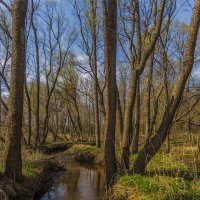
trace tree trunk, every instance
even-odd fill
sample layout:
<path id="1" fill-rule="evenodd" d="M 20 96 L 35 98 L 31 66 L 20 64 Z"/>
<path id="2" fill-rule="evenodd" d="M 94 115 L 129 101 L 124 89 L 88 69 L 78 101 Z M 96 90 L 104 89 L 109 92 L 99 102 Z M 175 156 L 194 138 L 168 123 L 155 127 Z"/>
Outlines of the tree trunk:
<path id="1" fill-rule="evenodd" d="M 150 61 L 148 76 L 147 87 L 147 92 L 146 107 L 146 135 L 148 139 L 149 137 L 151 133 L 150 134 L 151 124 L 151 95 L 152 81 L 153 67 L 154 53 L 152 53 Z"/>
<path id="2" fill-rule="evenodd" d="M 192 127 L 190 114 L 189 113 L 188 120 L 188 127 L 189 139 L 191 145 L 192 143 Z"/>
<path id="3" fill-rule="evenodd" d="M 28 90 L 27 83 L 27 79 L 25 82 L 25 92 L 27 100 L 28 108 L 28 138 L 27 145 L 30 146 L 31 144 L 32 130 L 32 115 L 31 106 L 31 102 Z"/>
<path id="4" fill-rule="evenodd" d="M 42 137 L 41 144 L 45 144 L 48 134 L 48 130 L 49 126 L 48 128 L 49 124 L 49 110 L 50 98 L 49 96 L 46 104 L 45 107 L 45 115 L 43 128 L 43 132 Z"/>
<path id="5" fill-rule="evenodd" d="M 37 30 L 35 26 L 33 17 L 34 15 L 34 4 L 33 0 L 31 0 L 31 21 L 30 19 L 32 30 L 33 30 L 34 40 L 35 49 L 36 57 L 36 78 L 37 82 L 36 99 L 36 104 L 35 121 L 35 136 L 34 147 L 36 150 L 38 143 L 38 141 L 40 133 L 39 134 L 40 130 L 39 131 L 40 127 L 39 123 L 40 119 L 40 112 L 39 114 L 40 106 L 40 69 L 39 52 L 38 39 Z"/>
<path id="6" fill-rule="evenodd" d="M 117 126 L 119 131 L 120 137 L 120 143 L 122 146 L 123 132 L 123 118 L 121 104 L 119 94 L 118 87 L 117 90 L 117 95 L 116 93 L 117 97 L 117 114 L 116 112 L 117 116 L 117 125 L 119 126 Z"/>
<path id="7" fill-rule="evenodd" d="M 27 6 L 27 0 L 14 0 L 12 10 L 12 53 L 11 76 L 10 90 L 9 103 L 9 110 L 7 122 L 7 131 L 6 148 L 6 152 L 5 171 L 5 175 L 13 180 L 13 181 L 20 182 L 22 181 L 22 165 L 21 150 L 22 128 L 23 106 L 24 76 L 25 78 L 25 50 L 26 46 L 25 37 L 25 21 Z"/>
<path id="8" fill-rule="evenodd" d="M 130 143 L 131 137 L 130 139 L 130 134 L 132 131 L 132 119 L 134 106 L 136 95 L 137 84 L 138 74 L 136 70 L 133 71 L 135 72 L 132 72 L 131 82 L 129 96 L 126 102 L 126 106 L 125 110 L 124 121 L 123 140 L 122 149 L 122 156 L 121 161 L 123 166 L 124 165 L 127 170 L 129 170 L 129 163 L 130 147 Z"/>
<path id="9" fill-rule="evenodd" d="M 117 16 L 117 0 L 103 0 L 104 31 L 105 53 L 106 78 L 106 110 L 105 133 L 105 153 L 106 173 L 107 189 L 114 184 L 115 174 L 117 170 L 117 165 L 115 151 L 115 136 L 116 114 L 116 46 Z"/>
<path id="10" fill-rule="evenodd" d="M 1 126 L 2 120 L 2 104 L 0 100 L 0 127 Z M 0 76 L 0 99 L 2 98 L 2 79 Z"/>
<path id="11" fill-rule="evenodd" d="M 100 134 L 99 117 L 98 99 L 98 85 L 97 68 L 97 52 L 96 41 L 97 37 L 96 28 L 96 10 L 97 4 L 96 0 L 91 0 L 91 9 L 92 17 L 91 15 L 92 40 L 92 58 L 93 76 L 94 76 L 93 78 L 94 84 L 93 82 L 94 87 L 93 91 L 94 105 L 94 120 L 96 140 L 96 146 L 99 147 L 101 146 L 100 139 Z"/>
<path id="12" fill-rule="evenodd" d="M 135 120 L 134 135 L 132 141 L 131 150 L 132 152 L 130 153 L 134 154 L 138 153 L 139 144 L 139 140 L 140 126 L 140 80 L 138 80 L 137 91 L 136 101 L 135 110 L 136 119 Z"/>

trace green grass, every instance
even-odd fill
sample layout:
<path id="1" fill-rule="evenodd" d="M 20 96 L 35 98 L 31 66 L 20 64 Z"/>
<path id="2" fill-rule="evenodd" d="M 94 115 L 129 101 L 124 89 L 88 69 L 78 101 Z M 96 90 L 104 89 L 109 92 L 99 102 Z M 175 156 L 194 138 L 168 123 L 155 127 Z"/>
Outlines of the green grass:
<path id="1" fill-rule="evenodd" d="M 81 157 L 81 159 L 85 157 L 87 161 L 87 158 L 91 156 L 94 157 L 93 163 L 96 164 L 103 166 L 105 166 L 104 156 L 104 152 L 103 148 L 98 148 L 94 146 L 92 146 L 81 144 L 77 144 L 75 145 L 68 150 L 67 149 L 67 153 L 72 154 L 78 155 L 76 157 L 75 155 L 75 159 L 78 160 L 80 159 L 76 159 L 79 157 Z"/>
<path id="2" fill-rule="evenodd" d="M 150 192 L 157 191 L 159 189 L 157 185 L 156 185 L 150 181 L 149 177 L 139 175 L 136 175 L 132 176 L 125 176 L 121 178 L 118 182 L 118 184 L 125 186 L 131 187 L 135 187 L 141 191 L 144 192 Z"/>
<path id="3" fill-rule="evenodd" d="M 194 143 L 190 144 L 187 135 L 176 135 L 172 137 L 171 145 L 172 145 L 170 153 L 166 155 L 166 148 L 164 144 L 162 149 L 154 156 L 147 166 L 145 173 L 145 175 L 141 175 L 135 174 L 131 176 L 121 176 L 114 187 L 113 191 L 115 196 L 119 199 L 140 200 L 177 200 L 181 199 L 186 200 L 195 200 L 200 199 L 200 180 L 199 176 L 200 172 L 200 159 L 198 149 L 197 147 L 196 136 L 192 138 Z M 131 157 L 131 167 L 134 162 L 137 156 L 136 154 Z"/>
<path id="4" fill-rule="evenodd" d="M 41 163 L 38 162 L 37 164 L 35 163 L 24 164 L 23 169 L 23 174 L 26 176 L 31 177 L 37 174 L 37 172 L 38 174 L 41 168 Z"/>
<path id="5" fill-rule="evenodd" d="M 119 179 L 116 186 L 115 190 L 119 193 L 127 192 L 128 194 L 129 199 L 146 200 L 157 200 L 182 199 L 198 199 L 200 198 L 200 194 L 199 192 L 200 190 L 198 181 L 190 183 L 186 181 L 182 178 L 175 178 L 164 176 L 153 176 L 153 177 L 138 175 L 140 174 L 136 174 L 132 176 L 124 176 Z"/>
<path id="6" fill-rule="evenodd" d="M 169 154 L 158 153 L 152 160 L 151 160 L 147 167 L 147 173 L 152 174 L 162 175 L 166 175 L 174 177 L 181 177 L 187 179 L 193 179 L 195 176 L 195 174 L 191 167 L 190 167 L 183 162 L 176 160 L 173 155 Z"/>
<path id="7" fill-rule="evenodd" d="M 103 148 L 98 148 L 94 146 L 92 146 L 81 144 L 77 144 L 75 145 L 68 150 L 69 153 L 75 153 L 79 151 L 87 153 L 98 154 L 103 154 L 104 151 Z"/>
<path id="8" fill-rule="evenodd" d="M 99 148 L 92 146 L 90 146 L 85 149 L 83 150 L 86 152 L 90 152 L 95 154 L 99 154 L 104 153 L 104 152 L 103 148 Z"/>
<path id="9" fill-rule="evenodd" d="M 155 155 L 147 166 L 146 170 L 146 174 L 151 175 L 164 175 L 174 177 L 182 177 L 182 178 L 191 180 L 195 178 L 196 176 L 196 171 L 190 166 L 181 159 L 178 160 L 173 153 L 167 154 L 160 152 Z M 131 161 L 134 162 L 135 158 L 136 160 L 137 155 L 133 155 L 131 158 Z M 194 160 L 194 156 L 192 153 L 190 156 L 190 159 Z M 176 156 L 177 154 L 180 158 L 180 152 L 177 152 Z"/>

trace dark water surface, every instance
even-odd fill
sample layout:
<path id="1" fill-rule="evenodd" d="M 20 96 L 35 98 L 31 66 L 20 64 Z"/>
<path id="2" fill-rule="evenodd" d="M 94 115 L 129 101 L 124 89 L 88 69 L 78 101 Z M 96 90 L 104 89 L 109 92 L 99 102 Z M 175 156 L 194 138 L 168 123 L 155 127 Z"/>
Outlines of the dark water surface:
<path id="1" fill-rule="evenodd" d="M 72 159 L 69 159 L 69 160 L 65 162 L 65 166 L 66 170 L 57 180 L 56 183 L 49 192 L 48 192 L 40 199 L 43 200 L 100 200 L 104 198 L 105 190 L 105 172 L 103 168 L 90 164 L 83 164 L 76 162 Z"/>

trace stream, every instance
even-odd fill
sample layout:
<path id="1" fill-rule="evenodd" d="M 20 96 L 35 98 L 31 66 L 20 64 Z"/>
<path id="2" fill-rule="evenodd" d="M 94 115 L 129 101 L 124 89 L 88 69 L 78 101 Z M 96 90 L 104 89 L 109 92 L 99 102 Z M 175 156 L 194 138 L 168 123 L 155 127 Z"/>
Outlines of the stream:
<path id="1" fill-rule="evenodd" d="M 91 164 L 92 163 L 86 164 L 81 163 L 74 161 L 74 159 L 66 156 L 66 157 L 62 155 L 59 155 L 58 160 L 63 163 L 66 169 L 65 173 L 64 171 L 56 180 L 55 183 L 51 188 L 51 190 L 44 194 L 44 196 L 40 199 L 43 200 L 100 200 L 104 198 L 105 190 L 105 172 L 103 168 L 99 166 Z"/>

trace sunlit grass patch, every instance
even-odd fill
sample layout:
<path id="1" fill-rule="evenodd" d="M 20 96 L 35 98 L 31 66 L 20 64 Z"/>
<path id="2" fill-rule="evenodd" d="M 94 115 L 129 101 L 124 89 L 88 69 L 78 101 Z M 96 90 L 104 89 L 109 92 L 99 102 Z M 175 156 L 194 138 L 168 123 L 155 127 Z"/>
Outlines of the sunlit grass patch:
<path id="1" fill-rule="evenodd" d="M 89 151 L 89 153 L 100 154 L 104 152 L 103 148 L 97 148 L 96 146 L 92 146 L 83 144 L 76 144 L 72 146 L 68 151 L 70 153 L 75 153 L 79 151 L 88 153 Z"/>
<path id="2" fill-rule="evenodd" d="M 67 151 L 67 153 L 71 154 L 75 154 L 75 160 L 78 161 L 85 162 L 89 162 L 97 164 L 103 166 L 105 165 L 104 158 L 104 149 L 102 148 L 97 148 L 96 146 L 92 146 L 81 144 L 76 144 Z"/>
<path id="3" fill-rule="evenodd" d="M 192 178 L 192 174 L 193 172 L 191 168 L 189 166 L 182 162 L 177 160 L 170 154 L 159 154 L 155 155 L 150 162 L 147 167 L 147 173 L 153 173 L 159 175 L 167 175 L 175 177 L 177 177 Z"/>
<path id="4" fill-rule="evenodd" d="M 23 174 L 26 176 L 33 176 L 38 173 L 39 173 L 39 172 L 43 166 L 43 161 L 48 157 L 43 154 L 38 152 L 31 153 L 26 151 L 23 151 Z"/>
<path id="5" fill-rule="evenodd" d="M 156 200 L 161 199 L 159 200 L 176 199 L 196 199 L 200 197 L 198 191 L 198 186 L 199 185 L 195 186 L 196 182 L 194 182 L 195 184 L 193 185 L 188 183 L 188 182 L 181 178 L 175 178 L 164 176 L 153 176 L 153 177 L 138 175 L 140 174 L 136 174 L 132 176 L 125 176 L 120 178 L 117 183 L 113 191 L 117 190 L 116 191 L 118 198 L 120 195 L 125 196 L 129 199 L 146 200 Z"/>
<path id="6" fill-rule="evenodd" d="M 194 167 L 192 167 L 192 161 L 190 166 L 189 164 L 184 162 L 181 158 L 180 151 L 176 156 L 171 153 L 167 154 L 160 152 L 161 153 L 157 153 L 152 159 L 147 166 L 146 170 L 146 174 L 151 175 L 164 175 L 172 177 L 182 177 L 182 178 L 190 180 L 195 179 L 198 171 L 198 169 Z M 138 155 L 133 155 L 131 158 L 132 162 L 132 164 L 135 160 L 137 156 Z M 178 156 L 179 158 L 179 159 L 177 158 Z"/>
<path id="7" fill-rule="evenodd" d="M 119 179 L 118 184 L 123 185 L 121 186 L 135 187 L 139 190 L 143 192 L 150 192 L 157 191 L 159 189 L 157 185 L 150 181 L 149 177 L 145 176 L 137 175 L 133 175 L 135 176 L 125 176 Z"/>
<path id="8" fill-rule="evenodd" d="M 43 154 L 38 152 L 32 152 L 32 153 L 24 149 L 23 149 L 22 153 L 23 169 L 23 175 L 28 176 L 32 176 L 39 172 L 39 171 L 42 167 L 42 165 L 43 161 L 48 157 Z M 0 158 L 0 173 L 3 173 L 4 169 L 4 160 L 3 156 L 4 154 L 3 149 L 0 153 L 0 155 L 3 155 Z"/>
<path id="9" fill-rule="evenodd" d="M 33 162 L 34 163 L 25 163 L 23 167 L 23 175 L 30 177 L 31 177 L 37 174 L 37 172 L 38 174 L 41 168 L 41 163 L 38 162 L 37 164 Z"/>

